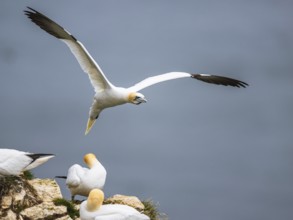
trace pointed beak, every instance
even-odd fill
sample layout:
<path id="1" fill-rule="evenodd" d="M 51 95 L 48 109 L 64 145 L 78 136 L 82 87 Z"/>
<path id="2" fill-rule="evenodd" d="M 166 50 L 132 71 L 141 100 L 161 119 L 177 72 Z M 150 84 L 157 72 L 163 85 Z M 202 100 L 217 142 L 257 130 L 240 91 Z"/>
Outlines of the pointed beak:
<path id="1" fill-rule="evenodd" d="M 140 103 L 146 103 L 148 101 L 144 98 L 140 98 L 136 100 Z"/>
<path id="2" fill-rule="evenodd" d="M 97 119 L 93 119 L 89 118 L 87 123 L 87 127 L 85 133 L 86 136 L 90 131 L 96 120 Z"/>

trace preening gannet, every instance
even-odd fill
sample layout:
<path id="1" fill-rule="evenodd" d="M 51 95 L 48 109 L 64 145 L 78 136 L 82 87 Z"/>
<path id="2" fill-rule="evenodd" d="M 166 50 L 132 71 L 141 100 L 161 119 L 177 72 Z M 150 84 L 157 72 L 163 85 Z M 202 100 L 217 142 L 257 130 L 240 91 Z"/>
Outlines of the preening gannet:
<path id="1" fill-rule="evenodd" d="M 70 199 L 74 200 L 74 196 L 77 195 L 85 196 L 87 197 L 92 189 L 98 188 L 99 189 L 103 189 L 106 179 L 106 174 L 107 174 L 106 170 L 103 165 L 99 162 L 94 154 L 90 153 L 84 156 L 84 160 L 85 164 L 90 168 L 83 167 L 78 164 L 74 164 L 69 168 L 66 180 L 66 184 L 69 189 L 71 193 L 72 198 Z"/>
<path id="2" fill-rule="evenodd" d="M 23 171 L 30 170 L 46 162 L 54 156 L 53 154 L 37 154 L 10 149 L 0 149 L 0 176 L 9 176 L 11 175 L 16 176 L 20 175 Z"/>
<path id="3" fill-rule="evenodd" d="M 41 13 L 29 7 L 27 8 L 30 10 L 25 10 L 25 14 L 36 24 L 43 30 L 64 42 L 68 46 L 80 65 L 83 71 L 87 73 L 93 87 L 94 87 L 95 93 L 91 108 L 90 107 L 89 117 L 85 134 L 89 132 L 99 115 L 103 109 L 128 103 L 138 105 L 146 102 L 145 96 L 137 91 L 139 91 L 145 88 L 158 83 L 169 80 L 187 77 L 203 81 L 207 83 L 218 84 L 226 86 L 241 87 L 245 87 L 249 85 L 242 81 L 226 77 L 206 74 L 192 74 L 184 72 L 171 72 L 147 78 L 136 84 L 128 88 L 117 87 L 112 84 L 106 77 L 99 66 L 91 56 L 82 43 L 62 27 Z"/>
<path id="4" fill-rule="evenodd" d="M 104 192 L 98 189 L 93 189 L 90 193 L 88 198 L 87 200 L 82 202 L 80 206 L 80 216 L 81 220 L 149 220 L 151 219 L 147 216 L 139 212 L 135 209 L 131 207 L 126 205 L 114 204 L 102 205 L 102 204 L 104 200 Z"/>

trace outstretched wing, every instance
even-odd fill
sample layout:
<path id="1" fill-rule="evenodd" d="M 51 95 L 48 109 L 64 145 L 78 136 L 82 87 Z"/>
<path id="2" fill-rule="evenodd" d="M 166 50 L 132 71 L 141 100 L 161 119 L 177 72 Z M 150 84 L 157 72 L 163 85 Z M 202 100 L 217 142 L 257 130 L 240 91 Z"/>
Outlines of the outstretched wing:
<path id="1" fill-rule="evenodd" d="M 244 88 L 249 85 L 248 84 L 244 82 L 234 79 L 226 77 L 213 75 L 205 74 L 193 74 L 182 72 L 169 72 L 171 73 L 167 73 L 147 78 L 140 82 L 129 88 L 128 89 L 132 91 L 139 91 L 145 88 L 158 83 L 170 80 L 181 78 L 189 77 L 203 81 L 209 83 L 227 86 L 240 87 L 244 87 Z"/>
<path id="2" fill-rule="evenodd" d="M 88 52 L 81 42 L 80 42 L 72 35 L 62 27 L 44 15 L 33 9 L 29 7 L 27 8 L 31 11 L 26 10 L 25 13 L 31 20 L 33 22 L 48 33 L 63 41 L 68 46 L 75 57 L 79 63 L 83 71 L 87 73 L 90 79 L 91 83 L 94 88 L 96 92 L 112 86 L 112 85 L 107 79 L 98 65 Z"/>

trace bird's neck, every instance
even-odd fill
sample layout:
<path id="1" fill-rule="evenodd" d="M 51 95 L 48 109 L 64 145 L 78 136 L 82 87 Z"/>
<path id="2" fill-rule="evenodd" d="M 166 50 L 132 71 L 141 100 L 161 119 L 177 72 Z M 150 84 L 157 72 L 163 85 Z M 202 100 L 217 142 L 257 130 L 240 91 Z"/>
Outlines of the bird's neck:
<path id="1" fill-rule="evenodd" d="M 114 93 L 118 96 L 116 97 L 120 97 L 120 99 L 126 102 L 128 102 L 129 91 L 125 88 L 121 87 L 117 87 L 113 88 Z"/>
<path id="2" fill-rule="evenodd" d="M 89 200 L 91 201 L 87 201 L 86 208 L 88 211 L 92 212 L 98 210 L 101 206 L 102 205 L 101 202 L 94 200 Z"/>
<path id="3" fill-rule="evenodd" d="M 96 166 L 100 165 L 100 162 L 96 159 L 94 159 L 90 161 L 87 163 L 87 166 L 90 168 L 92 168 Z"/>

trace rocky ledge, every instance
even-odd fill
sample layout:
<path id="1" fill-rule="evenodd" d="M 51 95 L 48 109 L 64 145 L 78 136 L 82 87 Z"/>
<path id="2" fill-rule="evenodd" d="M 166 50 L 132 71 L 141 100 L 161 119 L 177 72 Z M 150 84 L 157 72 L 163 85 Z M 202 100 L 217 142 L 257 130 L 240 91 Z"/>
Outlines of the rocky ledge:
<path id="1" fill-rule="evenodd" d="M 55 180 L 49 179 L 35 179 L 29 180 L 19 177 L 6 177 L 0 179 L 0 219 L 3 220 L 71 220 L 79 220 L 78 216 L 79 202 L 73 204 L 70 202 L 63 199 L 59 186 Z M 105 204 L 125 204 L 131 206 L 144 213 L 150 216 L 151 220 L 166 219 L 166 217 L 159 214 L 151 202 L 141 202 L 137 197 L 133 196 L 116 195 L 109 198 L 104 201 Z"/>

